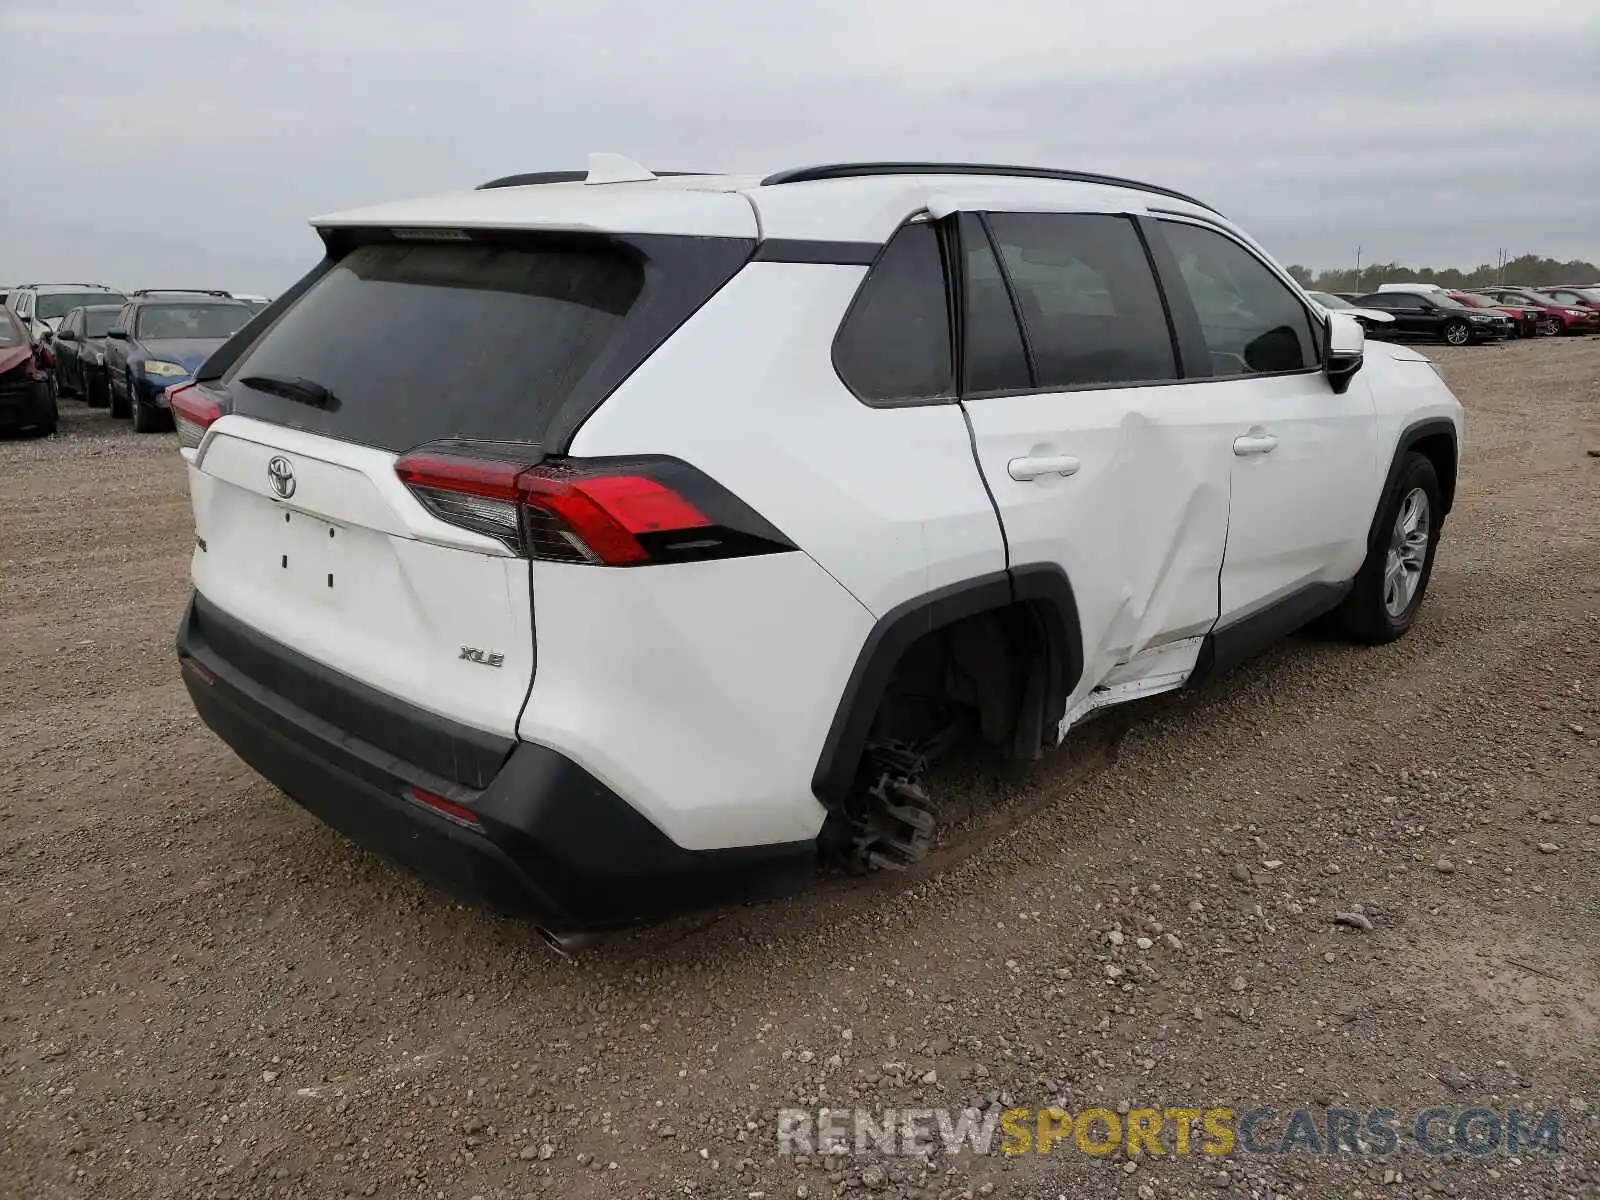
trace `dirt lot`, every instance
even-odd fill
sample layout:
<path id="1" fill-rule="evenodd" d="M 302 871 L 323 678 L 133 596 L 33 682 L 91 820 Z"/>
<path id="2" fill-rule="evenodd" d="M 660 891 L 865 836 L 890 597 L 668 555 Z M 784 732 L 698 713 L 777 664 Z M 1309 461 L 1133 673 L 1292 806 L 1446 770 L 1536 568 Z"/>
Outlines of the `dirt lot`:
<path id="1" fill-rule="evenodd" d="M 1402 644 L 1374 651 L 1303 637 L 1192 695 L 1092 724 L 1022 783 L 999 784 L 968 765 L 949 768 L 940 792 L 970 817 L 933 863 L 912 876 L 829 882 L 801 898 L 632 934 L 563 962 L 521 925 L 465 911 L 354 848 L 260 781 L 197 722 L 179 682 L 170 641 L 184 596 L 191 533 L 181 464 L 171 437 L 139 437 L 72 402 L 58 438 L 0 445 L 0 1195 L 39 1197 L 205 1196 L 632 1197 L 1024 1196 L 1594 1197 L 1600 1190 L 1600 457 L 1600 338 L 1438 352 L 1469 413 L 1470 453 L 1421 622 Z M 1562 1152 L 1440 1159 L 1187 1154 L 1087 1156 L 1065 1143 L 1049 1156 L 778 1157 L 778 1108 L 1067 1107 L 1393 1108 L 1408 1116 L 1428 1107 L 1562 1110 Z M 1371 932 L 1332 923 L 1360 904 Z"/>

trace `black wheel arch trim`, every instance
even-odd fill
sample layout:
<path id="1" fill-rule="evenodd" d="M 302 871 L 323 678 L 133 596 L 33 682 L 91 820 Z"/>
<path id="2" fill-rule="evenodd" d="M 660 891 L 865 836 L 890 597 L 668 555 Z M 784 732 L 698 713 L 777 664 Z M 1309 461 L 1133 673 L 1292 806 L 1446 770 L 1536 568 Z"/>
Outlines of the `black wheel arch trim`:
<path id="1" fill-rule="evenodd" d="M 877 709 L 903 653 L 919 638 L 965 618 L 1019 604 L 1033 604 L 1043 617 L 1049 646 L 1046 728 L 1059 724 L 1067 700 L 1081 675 L 1083 658 L 1076 600 L 1066 573 L 1053 564 L 1037 564 L 996 571 L 951 584 L 902 602 L 878 619 L 862 645 L 835 712 L 812 778 L 813 792 L 830 807 L 843 800 L 853 782 Z"/>
<path id="2" fill-rule="evenodd" d="M 1459 476 L 1459 436 L 1455 423 L 1448 418 L 1438 417 L 1420 420 L 1406 427 L 1399 437 L 1374 509 L 1368 540 L 1369 549 L 1379 544 L 1384 532 L 1381 521 L 1384 505 L 1395 486 L 1407 454 L 1424 438 L 1445 435 L 1451 444 L 1456 469 L 1455 473 Z M 1442 497 L 1441 519 L 1451 511 L 1456 490 L 1456 478 L 1445 479 L 1442 475 L 1439 480 Z"/>

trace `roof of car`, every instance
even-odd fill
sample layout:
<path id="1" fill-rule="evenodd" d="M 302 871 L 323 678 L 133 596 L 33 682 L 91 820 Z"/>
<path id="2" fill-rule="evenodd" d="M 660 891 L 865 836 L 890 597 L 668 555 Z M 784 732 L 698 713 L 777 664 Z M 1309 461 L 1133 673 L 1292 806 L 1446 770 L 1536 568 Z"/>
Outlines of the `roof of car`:
<path id="1" fill-rule="evenodd" d="M 637 234 L 666 234 L 816 241 L 882 243 L 910 216 L 942 197 L 958 207 L 980 196 L 994 201 L 1026 197 L 1038 202 L 1082 204 L 1111 211 L 1166 211 L 1217 219 L 1214 210 L 1189 196 L 1154 185 L 1086 172 L 990 164 L 897 163 L 836 164 L 768 174 L 652 174 L 636 164 L 610 156 L 594 156 L 590 172 L 544 172 L 501 177 L 475 189 L 348 210 L 313 218 L 312 224 L 322 230 L 345 227 L 389 227 L 405 233 L 445 229 L 539 229 Z"/>

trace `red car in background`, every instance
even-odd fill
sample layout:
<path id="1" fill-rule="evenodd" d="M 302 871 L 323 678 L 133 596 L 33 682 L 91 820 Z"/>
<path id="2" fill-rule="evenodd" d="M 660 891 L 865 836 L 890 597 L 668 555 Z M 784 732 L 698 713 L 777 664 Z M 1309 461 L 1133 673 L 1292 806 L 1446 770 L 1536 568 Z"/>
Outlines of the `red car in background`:
<path id="1" fill-rule="evenodd" d="M 1567 305 L 1542 292 L 1528 288 L 1501 286 L 1476 289 L 1479 294 L 1489 297 L 1497 306 L 1510 303 L 1539 308 L 1543 313 L 1539 331 L 1546 336 L 1600 332 L 1600 310 Z"/>
<path id="2" fill-rule="evenodd" d="M 57 406 L 50 378 L 41 365 L 26 326 L 10 309 L 0 308 L 0 433 L 17 429 L 30 430 L 41 437 L 53 434 L 57 426 Z"/>
<path id="3" fill-rule="evenodd" d="M 1541 294 L 1547 296 L 1568 307 L 1576 308 L 1581 307 L 1600 313 L 1600 286 L 1589 287 L 1566 285 L 1554 285 L 1538 289 Z"/>
<path id="4" fill-rule="evenodd" d="M 1540 334 L 1544 313 L 1544 309 L 1512 303 L 1501 303 L 1488 296 L 1466 291 L 1450 291 L 1445 294 L 1455 300 L 1470 307 L 1495 311 L 1503 314 L 1512 320 L 1516 338 L 1534 337 Z"/>

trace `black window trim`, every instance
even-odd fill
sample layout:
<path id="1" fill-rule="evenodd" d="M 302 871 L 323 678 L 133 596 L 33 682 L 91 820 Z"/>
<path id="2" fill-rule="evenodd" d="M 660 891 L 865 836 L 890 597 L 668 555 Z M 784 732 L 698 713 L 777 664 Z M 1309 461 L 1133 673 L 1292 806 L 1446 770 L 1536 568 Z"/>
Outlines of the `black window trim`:
<path id="1" fill-rule="evenodd" d="M 1214 372 L 1204 375 L 1185 376 L 1182 382 L 1209 383 L 1325 374 L 1324 346 L 1319 343 L 1319 335 L 1325 340 L 1328 323 L 1308 300 L 1298 282 L 1226 227 L 1193 214 L 1151 207 L 1151 234 L 1159 239 L 1173 275 L 1174 291 L 1199 328 L 1199 318 L 1186 284 L 1177 270 L 1176 258 L 1160 227 L 1165 223 L 1184 223 L 1208 230 L 1221 235 L 1244 251 L 1287 286 L 1291 295 L 1305 313 L 1313 335 L 1313 349 L 1317 357 L 1312 366 L 1298 370 L 1219 375 Z M 1209 348 L 1206 348 L 1206 362 L 1209 367 Z"/>
<path id="2" fill-rule="evenodd" d="M 1022 394 L 1036 394 L 1039 390 L 1039 371 L 1029 329 L 1012 274 L 1004 258 L 1002 250 L 990 223 L 988 211 L 978 211 L 974 214 L 978 226 L 984 236 L 1002 282 L 1019 334 L 1030 386 Z"/>

